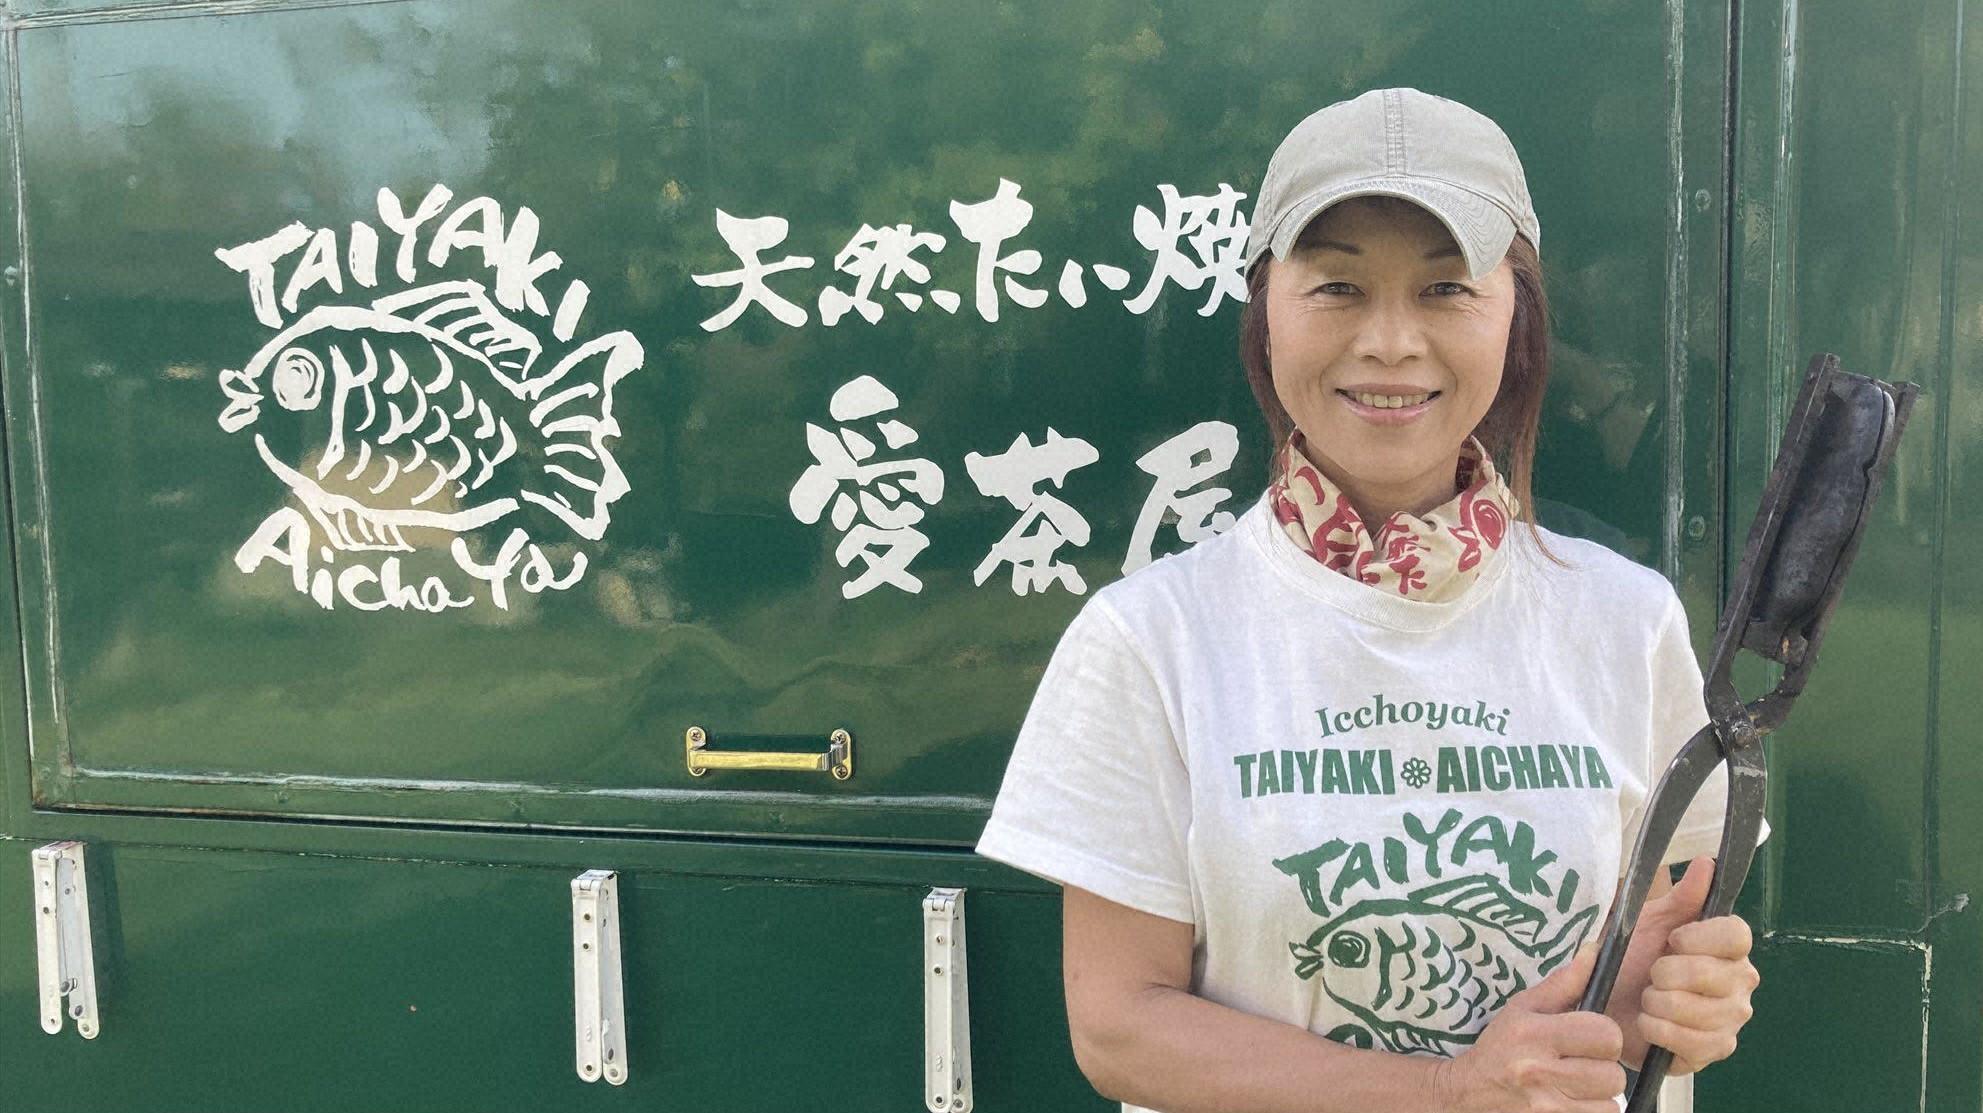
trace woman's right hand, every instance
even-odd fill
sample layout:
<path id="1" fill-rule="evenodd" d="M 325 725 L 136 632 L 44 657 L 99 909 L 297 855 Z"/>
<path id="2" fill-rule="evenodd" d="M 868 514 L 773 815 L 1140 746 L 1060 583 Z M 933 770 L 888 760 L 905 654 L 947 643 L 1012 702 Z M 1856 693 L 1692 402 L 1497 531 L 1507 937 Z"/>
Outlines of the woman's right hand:
<path id="1" fill-rule="evenodd" d="M 1595 962 L 1598 946 L 1593 942 L 1542 981 L 1509 998 L 1468 1050 L 1445 1063 L 1443 1108 L 1459 1113 L 1616 1113 L 1627 1077 L 1618 1060 L 1624 1043 L 1618 1023 L 1599 1013 L 1575 1011 Z"/>

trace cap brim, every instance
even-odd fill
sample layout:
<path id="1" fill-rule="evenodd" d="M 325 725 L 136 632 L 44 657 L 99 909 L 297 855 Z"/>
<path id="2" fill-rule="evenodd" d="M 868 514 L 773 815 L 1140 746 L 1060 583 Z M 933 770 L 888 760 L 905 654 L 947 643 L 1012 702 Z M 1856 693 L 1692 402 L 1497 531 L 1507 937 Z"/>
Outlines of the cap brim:
<path id="1" fill-rule="evenodd" d="M 1268 231 L 1266 241 L 1252 252 L 1246 262 L 1249 270 L 1264 251 L 1271 250 L 1277 260 L 1285 260 L 1300 234 L 1314 218 L 1339 201 L 1362 196 L 1390 196 L 1412 201 L 1432 213 L 1446 227 L 1461 248 L 1470 277 L 1477 282 L 1501 263 L 1516 232 L 1516 223 L 1497 204 L 1467 189 L 1421 178 L 1375 178 L 1320 191 L 1290 206 L 1276 227 Z"/>

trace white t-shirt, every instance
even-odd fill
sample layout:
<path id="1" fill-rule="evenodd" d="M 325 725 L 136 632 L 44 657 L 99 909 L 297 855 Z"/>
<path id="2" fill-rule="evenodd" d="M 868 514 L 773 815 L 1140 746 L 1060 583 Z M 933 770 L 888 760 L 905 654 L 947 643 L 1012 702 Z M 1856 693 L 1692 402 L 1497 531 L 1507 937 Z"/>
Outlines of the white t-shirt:
<path id="1" fill-rule="evenodd" d="M 1321 566 L 1282 532 L 1264 496 L 1228 531 L 1104 586 L 1084 604 L 1055 649 L 1023 724 L 977 853 L 1047 879 L 1195 927 L 1191 991 L 1215 1002 L 1359 1045 L 1412 1054 L 1459 1055 L 1510 995 L 1598 939 L 1649 791 L 1680 746 L 1708 719 L 1684 610 L 1665 577 L 1595 543 L 1541 531 L 1567 570 L 1546 561 L 1519 522 L 1461 598 L 1436 604 L 1394 596 Z M 1707 780 L 1664 857 L 1670 864 L 1717 852 L 1724 808 L 1726 768 Z"/>

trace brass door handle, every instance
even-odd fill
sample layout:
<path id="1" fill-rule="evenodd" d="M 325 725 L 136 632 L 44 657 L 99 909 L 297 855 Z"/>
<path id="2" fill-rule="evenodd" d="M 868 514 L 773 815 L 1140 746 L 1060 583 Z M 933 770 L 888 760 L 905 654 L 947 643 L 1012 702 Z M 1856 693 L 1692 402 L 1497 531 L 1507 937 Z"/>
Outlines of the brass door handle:
<path id="1" fill-rule="evenodd" d="M 770 769 L 830 772 L 835 779 L 846 780 L 852 776 L 852 748 L 850 732 L 836 728 L 829 737 L 828 748 L 823 752 L 713 750 L 707 749 L 708 735 L 703 727 L 693 726 L 687 729 L 685 740 L 687 767 L 691 776 L 701 776 L 711 769 Z"/>

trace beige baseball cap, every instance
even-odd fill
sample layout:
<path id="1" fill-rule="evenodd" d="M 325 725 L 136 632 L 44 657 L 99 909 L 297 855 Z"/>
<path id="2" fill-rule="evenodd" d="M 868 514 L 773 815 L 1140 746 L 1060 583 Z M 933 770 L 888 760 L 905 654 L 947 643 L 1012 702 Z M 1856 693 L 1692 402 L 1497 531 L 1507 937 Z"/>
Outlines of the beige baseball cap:
<path id="1" fill-rule="evenodd" d="M 1423 206 L 1447 226 L 1462 249 L 1470 276 L 1477 281 L 1499 264 L 1519 229 L 1540 252 L 1540 231 L 1519 159 L 1507 135 L 1491 119 L 1460 103 L 1411 88 L 1375 89 L 1316 111 L 1299 123 L 1282 141 L 1270 161 L 1252 213 L 1246 257 L 1247 271 L 1270 249 L 1277 260 L 1285 259 L 1302 230 L 1328 207 L 1349 197 L 1381 195 L 1405 198 Z"/>

